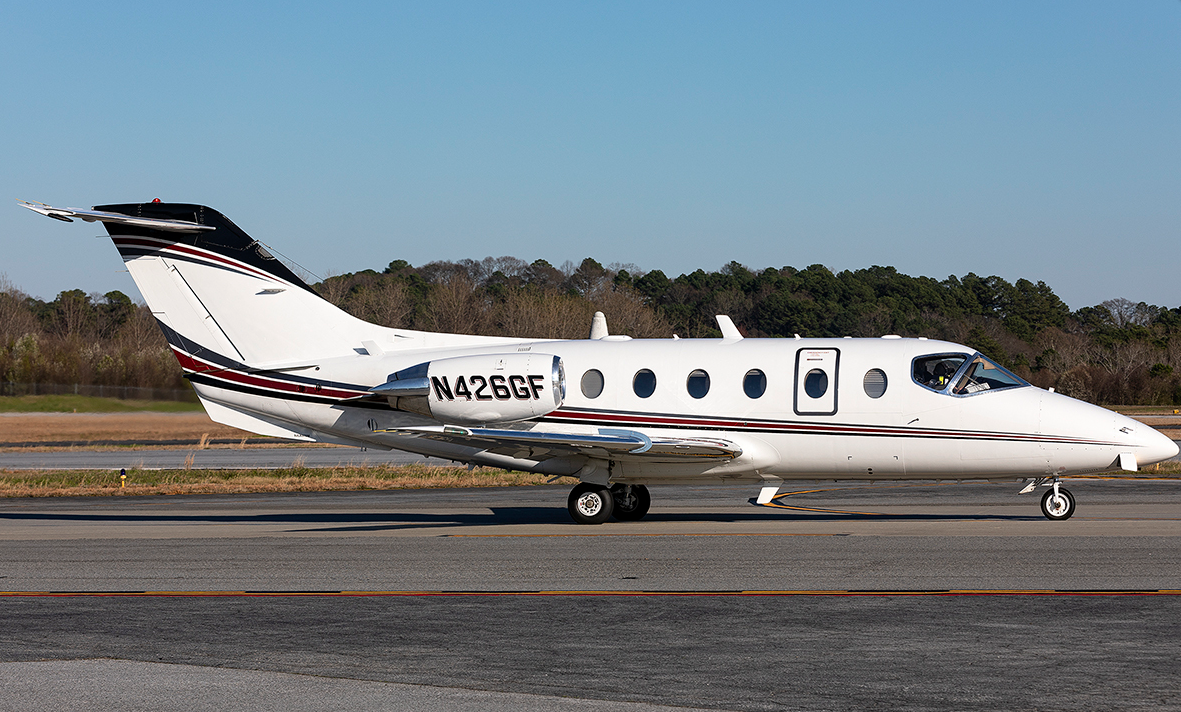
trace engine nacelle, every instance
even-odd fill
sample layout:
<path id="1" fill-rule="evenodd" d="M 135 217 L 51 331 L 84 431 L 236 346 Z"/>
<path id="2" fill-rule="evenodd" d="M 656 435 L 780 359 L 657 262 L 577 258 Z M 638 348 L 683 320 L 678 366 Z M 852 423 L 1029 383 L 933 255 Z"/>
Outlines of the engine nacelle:
<path id="1" fill-rule="evenodd" d="M 388 382 L 370 390 L 388 398 L 392 407 L 429 416 L 444 423 L 481 424 L 521 421 L 547 414 L 561 406 L 565 395 L 565 374 L 560 357 L 538 353 L 500 353 L 433 360 L 395 373 Z"/>

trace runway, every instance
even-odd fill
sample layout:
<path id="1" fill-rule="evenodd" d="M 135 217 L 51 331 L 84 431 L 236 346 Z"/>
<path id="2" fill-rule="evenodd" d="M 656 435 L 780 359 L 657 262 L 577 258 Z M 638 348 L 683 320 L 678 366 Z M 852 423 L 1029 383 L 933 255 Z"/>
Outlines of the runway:
<path id="1" fill-rule="evenodd" d="M 0 612 L 0 709 L 29 709 L 84 688 L 97 709 L 137 709 L 120 678 L 131 674 L 154 705 L 216 709 L 217 693 L 189 704 L 184 692 L 208 685 L 263 685 L 273 709 L 320 709 L 337 699 L 356 709 L 653 709 L 651 705 L 744 710 L 821 709 L 1175 708 L 1181 706 L 1177 658 L 1181 649 L 1181 486 L 1174 481 L 1089 481 L 1070 482 L 1080 510 L 1069 522 L 1044 521 L 1032 496 L 1016 496 L 1017 485 L 816 485 L 796 488 L 773 509 L 753 506 L 754 487 L 653 487 L 654 509 L 646 521 L 579 528 L 563 510 L 568 487 L 226 496 L 5 500 L 0 505 L 4 592 Z"/>

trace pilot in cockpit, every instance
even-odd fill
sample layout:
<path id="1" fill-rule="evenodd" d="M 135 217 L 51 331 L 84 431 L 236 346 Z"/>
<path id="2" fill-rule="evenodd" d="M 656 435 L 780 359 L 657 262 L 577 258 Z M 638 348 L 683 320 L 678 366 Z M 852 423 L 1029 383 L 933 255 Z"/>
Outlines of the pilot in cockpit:
<path id="1" fill-rule="evenodd" d="M 916 382 L 933 390 L 942 391 L 946 389 L 959 366 L 965 359 L 961 356 L 935 356 L 916 360 L 914 366 L 914 378 Z"/>
<path id="2" fill-rule="evenodd" d="M 946 361 L 939 361 L 935 366 L 932 378 L 928 386 L 937 390 L 943 390 L 947 385 L 952 375 L 954 375 L 954 369 L 951 368 Z"/>

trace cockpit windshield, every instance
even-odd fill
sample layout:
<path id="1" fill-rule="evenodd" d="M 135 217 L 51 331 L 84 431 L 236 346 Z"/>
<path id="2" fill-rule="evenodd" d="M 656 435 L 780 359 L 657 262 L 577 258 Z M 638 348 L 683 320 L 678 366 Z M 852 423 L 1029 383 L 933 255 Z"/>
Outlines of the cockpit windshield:
<path id="1" fill-rule="evenodd" d="M 968 358 L 967 354 L 943 354 L 923 357 L 913 360 L 913 377 L 916 382 L 925 387 L 938 391 L 942 391 L 946 389 L 954 375 Z"/>
<path id="2" fill-rule="evenodd" d="M 966 354 L 939 354 L 921 357 L 913 361 L 913 378 L 918 384 L 930 389 L 955 395 L 966 395 L 1027 385 L 1027 383 L 981 354 L 977 353 L 970 357 Z"/>
<path id="3" fill-rule="evenodd" d="M 980 354 L 977 353 L 953 388 L 952 393 L 958 395 L 965 395 L 988 390 L 997 390 L 1027 385 L 1024 381 Z"/>

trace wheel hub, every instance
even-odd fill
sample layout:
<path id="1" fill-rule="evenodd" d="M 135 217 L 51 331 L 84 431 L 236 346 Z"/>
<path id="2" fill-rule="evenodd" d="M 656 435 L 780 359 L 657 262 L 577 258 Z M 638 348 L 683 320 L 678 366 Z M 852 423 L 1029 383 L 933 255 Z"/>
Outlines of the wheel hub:
<path id="1" fill-rule="evenodd" d="M 595 493 L 586 493 L 577 498 L 577 506 L 580 512 L 586 516 L 592 517 L 598 514 L 602 509 L 603 503 L 600 497 Z"/>

